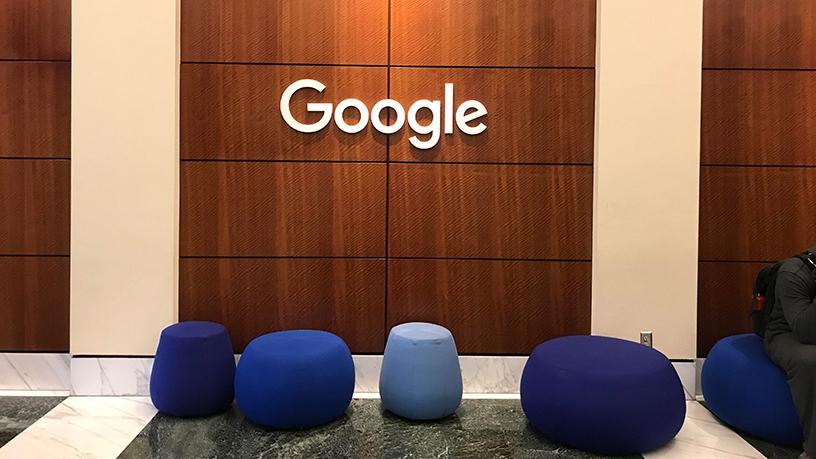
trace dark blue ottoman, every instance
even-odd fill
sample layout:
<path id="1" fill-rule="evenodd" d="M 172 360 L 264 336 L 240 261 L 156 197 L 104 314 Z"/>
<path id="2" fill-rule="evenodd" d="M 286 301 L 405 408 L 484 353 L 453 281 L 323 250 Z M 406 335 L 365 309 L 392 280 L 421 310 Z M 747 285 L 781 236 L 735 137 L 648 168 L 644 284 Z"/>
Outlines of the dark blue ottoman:
<path id="1" fill-rule="evenodd" d="M 761 338 L 753 334 L 745 334 L 725 338 L 716 343 L 707 356 L 702 370 L 701 383 L 706 405 L 721 420 L 736 429 L 775 443 L 799 446 L 803 441 L 803 433 L 794 406 L 790 390 L 784 371 L 775 365 L 766 354 Z"/>
<path id="2" fill-rule="evenodd" d="M 235 361 L 230 337 L 225 327 L 216 323 L 208 322 L 188 321 L 169 326 L 162 331 L 150 378 L 150 391 L 152 402 L 160 412 L 179 417 L 195 417 L 212 415 L 226 410 L 231 406 L 233 399 L 233 385 L 235 370 Z"/>
<path id="3" fill-rule="evenodd" d="M 639 344 L 614 338 L 594 336 L 570 336 L 551 340 L 538 345 L 526 363 L 521 380 L 521 400 L 523 409 L 533 427 L 552 440 L 580 449 L 597 453 L 616 455 L 641 453 L 655 449 L 670 441 L 682 427 L 685 416 L 685 395 L 679 378 L 670 361 L 658 351 Z"/>
<path id="4" fill-rule="evenodd" d="M 349 348 L 341 338 L 328 332 L 312 330 L 295 330 L 271 333 L 258 337 L 248 344 L 239 361 L 235 378 L 236 401 L 239 408 L 250 421 L 269 428 L 282 429 L 304 428 L 327 423 L 342 415 L 352 399 L 355 382 L 354 364 Z"/>

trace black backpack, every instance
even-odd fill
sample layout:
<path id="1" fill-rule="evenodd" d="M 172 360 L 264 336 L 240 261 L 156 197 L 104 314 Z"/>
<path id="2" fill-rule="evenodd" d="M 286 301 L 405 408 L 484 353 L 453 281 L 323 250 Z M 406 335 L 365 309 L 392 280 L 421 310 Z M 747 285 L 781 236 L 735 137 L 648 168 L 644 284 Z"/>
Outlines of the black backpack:
<path id="1" fill-rule="evenodd" d="M 775 290 L 778 271 L 786 259 L 767 266 L 760 270 L 756 278 L 753 290 L 751 315 L 754 333 L 764 338 L 766 329 L 775 301 Z M 795 257 L 801 259 L 809 268 L 814 269 L 812 258 L 814 254 L 806 252 Z"/>

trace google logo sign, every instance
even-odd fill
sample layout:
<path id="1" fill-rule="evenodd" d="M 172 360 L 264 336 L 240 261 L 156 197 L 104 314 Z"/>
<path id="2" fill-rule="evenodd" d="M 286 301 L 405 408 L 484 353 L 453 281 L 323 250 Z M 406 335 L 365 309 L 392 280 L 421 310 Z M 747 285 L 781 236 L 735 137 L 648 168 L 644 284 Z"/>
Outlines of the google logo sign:
<path id="1" fill-rule="evenodd" d="M 426 150 L 437 145 L 443 132 L 447 135 L 454 134 L 454 122 L 457 129 L 467 135 L 477 135 L 485 131 L 487 127 L 483 122 L 473 124 L 488 113 L 484 105 L 477 100 L 467 100 L 454 108 L 454 83 L 444 83 L 444 104 L 439 100 L 418 99 L 409 107 L 407 113 L 400 103 L 392 99 L 379 100 L 369 109 L 360 99 L 350 98 L 339 102 L 336 107 L 329 103 L 307 103 L 307 112 L 322 113 L 321 117 L 316 123 L 306 124 L 297 121 L 292 114 L 290 106 L 291 99 L 297 91 L 309 89 L 322 93 L 326 87 L 323 83 L 312 79 L 301 79 L 289 85 L 283 93 L 280 102 L 280 109 L 282 117 L 291 128 L 303 133 L 316 133 L 327 127 L 333 118 L 338 128 L 345 133 L 354 134 L 363 131 L 370 121 L 374 129 L 386 135 L 395 133 L 402 129 L 406 122 L 413 133 L 429 137 L 423 140 L 416 135 L 409 137 L 410 143 L 416 148 Z M 359 120 L 352 124 L 345 122 L 344 114 L 351 107 L 360 113 Z M 381 119 L 381 112 L 389 108 L 397 115 L 391 124 L 385 124 Z M 430 124 L 421 124 L 418 116 L 423 109 L 431 112 Z"/>

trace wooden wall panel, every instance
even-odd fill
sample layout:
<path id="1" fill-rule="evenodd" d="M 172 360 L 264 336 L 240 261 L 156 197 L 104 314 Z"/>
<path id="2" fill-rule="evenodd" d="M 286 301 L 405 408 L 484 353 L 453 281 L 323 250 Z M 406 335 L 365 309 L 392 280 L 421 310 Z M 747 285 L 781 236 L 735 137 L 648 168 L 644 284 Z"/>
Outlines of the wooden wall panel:
<path id="1" fill-rule="evenodd" d="M 732 335 L 751 332 L 752 328 L 750 313 L 752 290 L 756 274 L 767 264 L 763 263 L 731 262 L 700 262 L 698 273 L 698 352 L 704 357 L 713 345 L 721 338 Z"/>
<path id="2" fill-rule="evenodd" d="M 805 68 L 816 69 L 816 2 L 810 0 L 704 0 L 703 67 L 726 68 Z"/>
<path id="3" fill-rule="evenodd" d="M 720 260 L 733 261 L 771 261 L 788 257 L 800 252 L 816 242 L 816 213 L 813 206 L 816 201 L 816 168 L 782 168 L 770 167 L 752 168 L 730 167 L 704 167 L 701 172 L 700 233 L 700 259 L 704 261 Z"/>
<path id="4" fill-rule="evenodd" d="M 70 161 L 55 161 L 7 159 L 0 159 L 0 255 L 20 254 L 31 255 L 69 255 L 70 193 Z"/>
<path id="5" fill-rule="evenodd" d="M 397 65 L 428 66 L 536 66 L 593 67 L 595 62 L 595 0 L 522 0 L 506 1 L 484 0 L 392 0 L 391 5 L 391 63 Z"/>
<path id="6" fill-rule="evenodd" d="M 181 167 L 180 248 L 181 256 L 324 256 L 381 257 L 385 255 L 385 164 L 232 162 L 183 162 Z"/>
<path id="7" fill-rule="evenodd" d="M 718 339 L 731 334 L 750 332 L 748 301 L 755 274 L 764 263 L 790 257 L 816 242 L 816 218 L 811 210 L 816 199 L 816 110 L 812 109 L 816 101 L 816 3 L 810 0 L 704 0 L 704 15 L 701 138 L 700 279 L 698 318 L 698 354 L 703 357 Z"/>
<path id="8" fill-rule="evenodd" d="M 68 352 L 69 313 L 70 139 L 70 56 L 71 0 L 2 0 L 0 4 L 0 352 L 35 351 Z"/>
<path id="9" fill-rule="evenodd" d="M 410 321 L 427 321 L 441 324 L 452 330 L 459 352 L 466 354 L 529 354 L 536 345 L 547 339 L 570 334 L 586 334 L 590 332 L 590 305 L 591 262 L 546 262 L 459 260 L 389 260 L 388 288 L 389 292 L 388 315 L 388 327 Z"/>
<path id="10" fill-rule="evenodd" d="M 816 165 L 816 72 L 782 71 L 749 71 L 705 70 L 703 74 L 701 160 L 703 164 L 754 165 Z"/>
<path id="11" fill-rule="evenodd" d="M 239 352 L 256 335 L 279 329 L 305 327 L 329 329 L 346 339 L 354 352 L 382 352 L 387 327 L 406 320 L 430 320 L 452 327 L 462 353 L 525 354 L 545 338 L 590 331 L 592 180 L 594 120 L 595 0 L 521 0 L 505 2 L 486 0 L 182 0 L 182 7 L 180 281 L 180 318 L 223 321 L 229 328 Z M 443 136 L 437 147 L 422 152 L 410 146 L 408 125 L 388 139 L 369 128 L 356 135 L 343 134 L 334 124 L 315 134 L 299 134 L 284 123 L 279 110 L 280 95 L 289 84 L 308 77 L 325 83 L 325 92 L 300 91 L 291 105 L 296 118 L 308 124 L 320 116 L 304 112 L 307 102 L 336 103 L 345 98 L 359 98 L 369 107 L 388 96 L 408 107 L 418 99 L 444 100 L 444 82 L 455 83 L 457 103 L 476 98 L 487 106 L 487 131 L 477 137 L 458 134 Z"/>
<path id="12" fill-rule="evenodd" d="M 262 334 L 278 330 L 305 328 L 329 330 L 343 337 L 353 352 L 382 352 L 384 333 L 385 260 L 313 259 L 182 259 L 180 265 L 180 320 L 211 320 L 225 324 L 230 331 L 236 352 L 241 352 L 248 342 Z"/>
<path id="13" fill-rule="evenodd" d="M 386 138 L 369 126 L 362 132 L 352 135 L 342 133 L 333 122 L 325 130 L 312 134 L 306 134 L 295 131 L 285 123 L 280 114 L 279 104 L 282 93 L 291 83 L 304 78 L 316 79 L 327 86 L 322 94 L 309 90 L 298 91 L 291 101 L 292 113 L 300 122 L 311 123 L 320 119 L 319 113 L 306 113 L 307 102 L 327 102 L 336 103 L 347 98 L 358 98 L 371 107 L 378 100 L 387 98 L 387 69 L 366 67 L 329 67 L 183 64 L 181 74 L 181 158 L 186 159 L 318 160 L 353 160 L 384 161 L 386 157 Z"/>
<path id="14" fill-rule="evenodd" d="M 68 257 L 8 257 L 0 256 L 0 334 L 0 352 L 21 351 L 38 351 L 65 352 L 68 348 L 69 322 L 69 280 L 70 262 Z"/>
<path id="15" fill-rule="evenodd" d="M 594 115 L 594 69 L 520 69 L 392 68 L 391 73 L 391 97 L 407 108 L 416 100 L 426 98 L 444 101 L 444 83 L 455 83 L 455 106 L 469 99 L 479 100 L 487 107 L 488 115 L 479 120 L 487 125 L 487 130 L 479 136 L 469 136 L 456 129 L 454 135 L 445 135 L 435 149 L 419 150 L 411 146 L 408 139 L 413 133 L 404 129 L 391 137 L 390 160 L 400 161 L 558 163 L 576 163 L 589 164 L 593 163 Z"/>
<path id="16" fill-rule="evenodd" d="M 0 4 L 0 59 L 33 60 L 66 60 L 70 59 L 71 0 L 3 0 Z"/>
<path id="17" fill-rule="evenodd" d="M 396 164 L 390 170 L 389 248 L 391 257 L 459 257 L 587 260 L 591 258 L 592 170 L 591 166 L 518 166 Z"/>
<path id="18" fill-rule="evenodd" d="M 181 27 L 182 61 L 298 63 L 321 64 L 386 64 L 388 53 L 388 0 L 182 0 Z"/>
<path id="19" fill-rule="evenodd" d="M 70 157 L 70 63 L 56 62 L 0 62 L 0 157 Z"/>

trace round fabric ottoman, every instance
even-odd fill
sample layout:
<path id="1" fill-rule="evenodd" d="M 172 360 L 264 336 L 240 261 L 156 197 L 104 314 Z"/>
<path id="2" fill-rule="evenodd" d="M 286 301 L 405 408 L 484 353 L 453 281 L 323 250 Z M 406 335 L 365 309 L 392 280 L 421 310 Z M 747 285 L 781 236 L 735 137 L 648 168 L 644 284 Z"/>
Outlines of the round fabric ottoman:
<path id="1" fill-rule="evenodd" d="M 250 421 L 269 428 L 282 429 L 304 428 L 327 423 L 342 415 L 350 404 L 354 390 L 355 378 L 354 364 L 349 348 L 343 340 L 332 333 L 314 330 L 293 330 L 266 334 L 255 339 L 248 344 L 239 361 L 235 377 L 236 402 L 239 408 Z"/>
<path id="2" fill-rule="evenodd" d="M 533 427 L 552 440 L 583 450 L 610 455 L 637 454 L 655 449 L 670 441 L 682 427 L 685 416 L 685 396 L 680 380 L 670 361 L 660 352 L 640 344 L 614 338 L 595 336 L 571 336 L 550 340 L 537 346 L 526 363 L 521 379 L 521 401 L 523 409 Z"/>
<path id="3" fill-rule="evenodd" d="M 188 321 L 169 326 L 162 331 L 150 378 L 150 391 L 152 402 L 160 412 L 179 417 L 196 417 L 212 415 L 226 410 L 231 406 L 233 399 L 233 385 L 235 370 L 235 361 L 230 338 L 225 326 L 212 322 Z"/>
<path id="4" fill-rule="evenodd" d="M 397 415 L 414 420 L 426 420 L 443 418 L 454 413 L 462 399 L 462 380 L 457 351 L 452 334 L 445 328 L 435 324 L 414 322 L 399 325 L 392 328 L 389 334 L 383 358 L 379 387 L 382 404 L 388 410 Z"/>
<path id="5" fill-rule="evenodd" d="M 736 429 L 775 443 L 790 445 L 801 445 L 803 441 L 803 433 L 800 426 L 784 371 L 775 365 L 766 354 L 761 337 L 754 334 L 745 334 L 725 338 L 716 343 L 707 356 L 701 373 L 701 383 L 706 405 L 721 420 Z"/>

